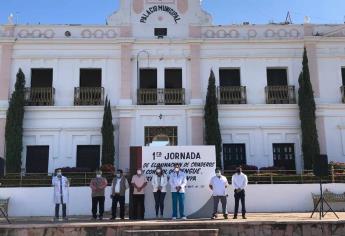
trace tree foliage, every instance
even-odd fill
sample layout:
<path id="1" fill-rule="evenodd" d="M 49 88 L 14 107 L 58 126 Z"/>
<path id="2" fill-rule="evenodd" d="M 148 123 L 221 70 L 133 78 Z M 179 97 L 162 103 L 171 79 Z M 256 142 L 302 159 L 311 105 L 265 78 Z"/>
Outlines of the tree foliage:
<path id="1" fill-rule="evenodd" d="M 5 139 L 6 147 L 5 151 L 6 161 L 6 169 L 7 173 L 18 173 L 21 171 L 23 142 L 22 140 L 23 136 L 23 122 L 24 116 L 25 94 L 25 75 L 20 68 L 16 76 L 15 89 L 11 96 L 9 103 L 9 107 L 7 113 L 5 131 Z"/>
<path id="2" fill-rule="evenodd" d="M 216 92 L 215 78 L 213 70 L 211 70 L 210 74 L 208 87 L 206 99 L 206 103 L 204 109 L 205 131 L 205 140 L 207 145 L 215 145 L 216 149 L 216 156 L 217 166 L 221 166 L 221 161 L 222 143 L 220 130 L 218 118 L 218 108 Z"/>
<path id="3" fill-rule="evenodd" d="M 114 165 L 115 146 L 114 143 L 114 127 L 112 121 L 112 115 L 110 101 L 107 97 L 106 99 L 104 109 L 103 121 L 102 130 L 102 165 L 104 165 L 109 164 Z"/>
<path id="4" fill-rule="evenodd" d="M 307 51 L 304 47 L 303 62 L 303 68 L 300 74 L 299 79 L 299 91 L 298 89 L 299 98 L 298 105 L 299 105 L 302 136 L 302 147 L 304 163 L 304 169 L 312 169 L 313 165 L 313 160 L 320 154 L 320 150 L 316 125 L 316 114 L 315 116 L 316 107 L 314 98 L 314 94 L 311 83 L 308 62 Z"/>

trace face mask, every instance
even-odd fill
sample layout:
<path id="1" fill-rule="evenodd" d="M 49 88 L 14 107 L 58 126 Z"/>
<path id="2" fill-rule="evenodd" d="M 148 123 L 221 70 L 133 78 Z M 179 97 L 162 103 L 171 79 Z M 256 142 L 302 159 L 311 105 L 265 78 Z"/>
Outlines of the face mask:
<path id="1" fill-rule="evenodd" d="M 117 178 L 120 178 L 121 176 L 120 172 L 119 174 L 118 172 L 116 175 Z"/>
<path id="2" fill-rule="evenodd" d="M 142 173 L 142 171 L 141 170 L 137 170 L 137 175 L 141 175 Z"/>
<path id="3" fill-rule="evenodd" d="M 158 168 L 156 171 L 157 174 L 160 174 L 161 172 L 160 168 L 159 170 Z"/>
<path id="4" fill-rule="evenodd" d="M 99 178 L 102 176 L 99 174 L 97 174 L 96 177 Z"/>
<path id="5" fill-rule="evenodd" d="M 216 172 L 216 176 L 219 177 L 221 176 L 221 173 L 220 172 Z"/>
<path id="6" fill-rule="evenodd" d="M 178 172 L 179 170 L 179 168 L 175 168 L 175 172 Z"/>
<path id="7" fill-rule="evenodd" d="M 57 176 L 60 177 L 61 177 L 62 173 L 61 172 L 57 172 Z"/>

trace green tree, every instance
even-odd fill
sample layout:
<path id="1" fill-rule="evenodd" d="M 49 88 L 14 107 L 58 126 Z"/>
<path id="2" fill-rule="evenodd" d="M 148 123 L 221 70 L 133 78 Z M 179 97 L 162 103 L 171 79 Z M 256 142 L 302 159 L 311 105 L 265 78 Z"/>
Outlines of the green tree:
<path id="1" fill-rule="evenodd" d="M 214 70 L 211 70 L 209 80 L 207 93 L 205 106 L 204 109 L 205 131 L 205 139 L 207 145 L 215 145 L 216 151 L 216 158 L 217 166 L 221 166 L 221 161 L 222 143 L 220 130 L 218 118 L 218 107 L 216 94 L 215 77 L 213 71 Z"/>
<path id="2" fill-rule="evenodd" d="M 5 137 L 6 149 L 5 153 L 6 159 L 6 169 L 7 173 L 19 173 L 21 170 L 21 160 L 23 145 L 22 139 L 23 135 L 23 126 L 24 110 L 25 100 L 24 96 L 25 90 L 25 75 L 20 68 L 16 76 L 15 89 L 11 96 L 9 103 L 9 107 L 7 111 L 6 123 L 5 130 Z"/>
<path id="3" fill-rule="evenodd" d="M 115 146 L 114 145 L 114 127 L 112 121 L 112 115 L 110 101 L 107 97 L 106 99 L 104 109 L 103 121 L 102 130 L 102 163 L 103 165 L 108 164 L 114 165 Z"/>
<path id="4" fill-rule="evenodd" d="M 304 47 L 303 62 L 303 68 L 300 74 L 299 79 L 299 88 L 298 92 L 299 98 L 298 102 L 301 125 L 302 137 L 302 147 L 304 163 L 304 169 L 312 169 L 313 165 L 313 159 L 317 157 L 318 154 L 320 154 L 320 150 L 316 125 L 316 114 L 315 116 L 316 107 L 314 98 L 314 94 L 311 83 L 308 62 L 307 51 Z"/>

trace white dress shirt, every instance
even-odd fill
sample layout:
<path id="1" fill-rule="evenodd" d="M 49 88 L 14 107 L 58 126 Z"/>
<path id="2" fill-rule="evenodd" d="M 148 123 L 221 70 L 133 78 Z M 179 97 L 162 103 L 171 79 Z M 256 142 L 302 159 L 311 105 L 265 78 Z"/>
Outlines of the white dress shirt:
<path id="1" fill-rule="evenodd" d="M 212 187 L 213 192 L 213 196 L 227 196 L 226 189 L 228 185 L 228 181 L 226 177 L 221 175 L 220 177 L 215 176 L 211 178 L 210 184 Z"/>
<path id="2" fill-rule="evenodd" d="M 234 189 L 243 189 L 241 190 L 245 189 L 248 183 L 248 181 L 247 176 L 243 173 L 242 172 L 239 174 L 235 173 L 232 177 L 232 185 Z"/>

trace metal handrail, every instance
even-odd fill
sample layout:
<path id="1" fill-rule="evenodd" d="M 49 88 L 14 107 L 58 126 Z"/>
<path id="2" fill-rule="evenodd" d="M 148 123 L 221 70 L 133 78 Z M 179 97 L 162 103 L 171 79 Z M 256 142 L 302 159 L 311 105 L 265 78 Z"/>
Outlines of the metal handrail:
<path id="1" fill-rule="evenodd" d="M 104 105 L 104 88 L 102 87 L 75 87 L 74 92 L 74 105 Z"/>
<path id="2" fill-rule="evenodd" d="M 249 184 L 302 184 L 319 183 L 320 181 L 319 177 L 315 176 L 312 170 L 305 170 L 301 173 L 296 173 L 296 170 L 242 170 L 248 176 Z M 5 177 L 0 179 L 0 188 L 5 187 L 47 187 L 51 186 L 51 182 L 52 174 L 44 173 L 35 173 L 33 174 L 27 173 L 23 175 L 19 173 L 8 173 Z M 70 186 L 89 186 L 91 179 L 95 177 L 95 172 L 67 172 L 62 174 L 71 180 Z M 345 169 L 335 169 L 332 167 L 329 171 L 329 175 L 323 178 L 323 183 L 345 183 Z M 231 182 L 231 176 L 235 173 L 234 169 L 229 171 L 224 171 L 224 175 L 228 177 L 229 182 Z M 108 179 L 109 186 L 113 177 L 111 173 L 103 173 L 103 176 Z M 129 173 L 125 173 L 125 176 L 130 177 Z"/>
<path id="3" fill-rule="evenodd" d="M 25 88 L 25 105 L 30 106 L 53 106 L 54 102 L 55 88 L 51 87 L 32 87 L 28 88 Z"/>
<path id="4" fill-rule="evenodd" d="M 137 100 L 138 105 L 184 105 L 185 103 L 185 89 L 183 88 L 171 89 L 160 89 L 156 88 L 158 89 L 138 89 L 137 92 Z"/>
<path id="5" fill-rule="evenodd" d="M 285 86 L 269 86 L 265 87 L 266 101 L 267 104 L 294 104 L 296 103 L 295 86 L 291 86 L 287 85 Z"/>
<path id="6" fill-rule="evenodd" d="M 246 87 L 244 86 L 227 86 L 225 87 L 221 86 L 219 87 L 218 88 L 218 98 L 219 104 L 246 104 L 247 102 L 246 91 Z"/>

